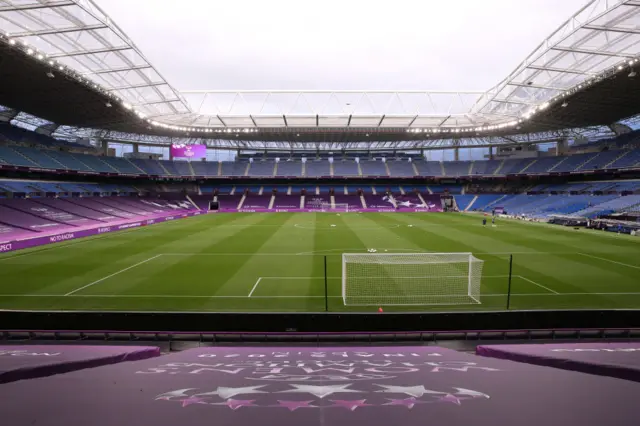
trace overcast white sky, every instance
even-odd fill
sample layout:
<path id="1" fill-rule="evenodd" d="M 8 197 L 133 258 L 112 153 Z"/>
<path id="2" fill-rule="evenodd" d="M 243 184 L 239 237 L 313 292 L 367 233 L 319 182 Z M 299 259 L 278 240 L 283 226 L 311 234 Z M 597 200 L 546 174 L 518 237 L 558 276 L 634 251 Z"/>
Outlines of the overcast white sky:
<path id="1" fill-rule="evenodd" d="M 94 0 L 128 35 L 175 89 L 311 89 L 360 90 L 383 89 L 486 90 L 504 78 L 544 39 L 585 4 L 588 0 L 325 0 L 318 2 L 307 0 Z"/>

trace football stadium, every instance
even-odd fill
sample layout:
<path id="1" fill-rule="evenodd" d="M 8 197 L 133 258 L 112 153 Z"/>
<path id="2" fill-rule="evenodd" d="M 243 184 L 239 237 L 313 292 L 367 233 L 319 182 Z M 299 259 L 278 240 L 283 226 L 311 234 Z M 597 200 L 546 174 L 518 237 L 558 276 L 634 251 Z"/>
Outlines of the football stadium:
<path id="1" fill-rule="evenodd" d="M 0 401 L 0 415 L 8 426 L 225 424 L 422 424 L 433 422 L 451 425 L 638 424 L 633 404 L 640 390 L 640 3 L 636 0 L 499 0 L 446 2 L 402 0 L 391 6 L 360 1 L 323 3 L 198 0 L 0 0 Z"/>

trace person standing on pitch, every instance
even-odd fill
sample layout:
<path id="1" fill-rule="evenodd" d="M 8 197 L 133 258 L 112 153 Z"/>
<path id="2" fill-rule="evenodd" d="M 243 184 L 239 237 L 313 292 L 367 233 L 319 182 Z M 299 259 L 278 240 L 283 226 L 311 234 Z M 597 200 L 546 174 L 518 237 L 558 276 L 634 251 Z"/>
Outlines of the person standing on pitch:
<path id="1" fill-rule="evenodd" d="M 486 226 L 487 221 L 486 217 L 484 218 L 483 219 L 483 226 Z"/>

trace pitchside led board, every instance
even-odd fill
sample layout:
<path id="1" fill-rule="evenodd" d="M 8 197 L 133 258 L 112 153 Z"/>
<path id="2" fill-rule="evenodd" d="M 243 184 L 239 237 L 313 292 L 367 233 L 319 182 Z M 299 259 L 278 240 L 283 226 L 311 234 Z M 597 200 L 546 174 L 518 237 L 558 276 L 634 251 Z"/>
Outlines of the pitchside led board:
<path id="1" fill-rule="evenodd" d="M 206 158 L 206 146 L 199 144 L 192 144 L 188 145 L 184 144 L 172 144 L 170 148 L 170 153 L 172 158 L 178 158 L 201 159 Z"/>

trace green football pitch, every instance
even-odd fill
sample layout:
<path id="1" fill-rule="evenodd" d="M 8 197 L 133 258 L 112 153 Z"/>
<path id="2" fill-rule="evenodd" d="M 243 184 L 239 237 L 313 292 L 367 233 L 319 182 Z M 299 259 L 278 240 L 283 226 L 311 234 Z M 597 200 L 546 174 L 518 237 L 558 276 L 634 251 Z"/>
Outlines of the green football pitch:
<path id="1" fill-rule="evenodd" d="M 470 252 L 484 261 L 479 304 L 445 304 L 417 306 L 384 306 L 385 311 L 409 311 L 502 310 L 506 308 L 509 288 L 509 256 L 513 256 L 510 309 L 640 308 L 640 239 L 632 236 L 499 219 L 497 226 L 482 226 L 481 217 L 473 214 L 421 213 L 238 213 L 234 214 L 212 214 L 0 255 L 0 309 L 15 310 L 225 311 L 313 312 L 325 310 L 326 299 L 329 311 L 377 311 L 377 306 L 345 306 L 341 294 L 341 253 L 365 253 L 372 248 L 378 253 Z M 384 294 L 394 292 L 394 283 L 379 290 Z M 327 268 L 327 296 L 325 300 L 325 256 Z"/>

